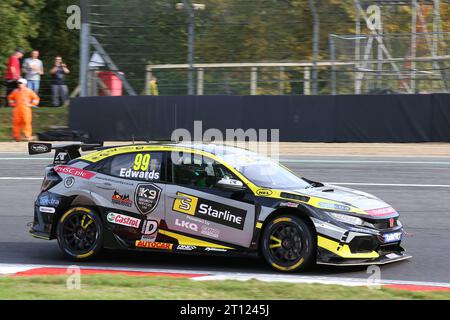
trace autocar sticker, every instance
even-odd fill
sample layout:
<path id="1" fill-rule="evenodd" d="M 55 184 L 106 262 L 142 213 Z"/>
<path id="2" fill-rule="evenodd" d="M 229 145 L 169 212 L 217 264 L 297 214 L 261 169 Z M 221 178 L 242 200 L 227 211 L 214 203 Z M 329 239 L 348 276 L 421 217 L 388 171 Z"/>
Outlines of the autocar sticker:
<path id="1" fill-rule="evenodd" d="M 146 241 L 138 240 L 135 242 L 135 246 L 141 248 L 155 249 L 168 250 L 172 250 L 173 246 L 174 245 L 170 243 L 156 242 L 152 242 Z"/>

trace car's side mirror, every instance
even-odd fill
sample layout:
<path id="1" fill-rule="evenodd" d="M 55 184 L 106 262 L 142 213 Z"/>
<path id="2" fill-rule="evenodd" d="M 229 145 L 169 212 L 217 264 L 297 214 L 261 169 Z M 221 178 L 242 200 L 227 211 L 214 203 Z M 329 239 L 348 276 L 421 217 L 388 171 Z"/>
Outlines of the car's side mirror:
<path id="1" fill-rule="evenodd" d="M 223 179 L 225 178 L 221 179 L 216 183 L 216 186 L 221 188 L 231 190 L 238 191 L 245 190 L 245 186 L 244 185 L 241 181 L 234 179 Z"/>

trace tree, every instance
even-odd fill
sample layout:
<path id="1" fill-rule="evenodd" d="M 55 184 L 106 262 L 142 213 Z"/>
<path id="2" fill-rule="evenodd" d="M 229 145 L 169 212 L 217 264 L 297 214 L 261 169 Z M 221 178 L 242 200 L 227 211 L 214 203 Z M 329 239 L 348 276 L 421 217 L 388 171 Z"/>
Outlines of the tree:
<path id="1" fill-rule="evenodd" d="M 3 76 L 6 67 L 5 63 L 7 59 L 13 52 L 16 47 L 20 47 L 25 50 L 29 50 L 31 48 L 29 40 L 38 36 L 39 22 L 38 14 L 44 4 L 44 0 L 2 0 L 0 3 L 0 33 L 1 37 L 0 44 L 0 72 Z"/>

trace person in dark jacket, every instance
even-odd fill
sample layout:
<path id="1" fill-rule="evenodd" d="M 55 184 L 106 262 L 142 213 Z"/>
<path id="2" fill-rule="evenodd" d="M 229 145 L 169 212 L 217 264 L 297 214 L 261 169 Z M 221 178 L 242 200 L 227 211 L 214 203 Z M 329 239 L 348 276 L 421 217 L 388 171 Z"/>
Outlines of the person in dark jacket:
<path id="1" fill-rule="evenodd" d="M 68 88 L 65 82 L 65 75 L 71 73 L 66 64 L 64 64 L 61 56 L 55 56 L 55 62 L 53 67 L 50 71 L 51 77 L 52 101 L 52 106 L 57 107 L 63 105 L 68 99 Z"/>

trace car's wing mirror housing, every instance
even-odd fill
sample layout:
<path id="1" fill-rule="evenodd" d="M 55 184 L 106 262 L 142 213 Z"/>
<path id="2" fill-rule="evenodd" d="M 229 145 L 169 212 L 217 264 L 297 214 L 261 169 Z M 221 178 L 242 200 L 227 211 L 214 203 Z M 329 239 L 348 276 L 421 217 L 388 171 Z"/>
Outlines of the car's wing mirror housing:
<path id="1" fill-rule="evenodd" d="M 246 188 L 242 182 L 238 180 L 234 179 L 228 179 L 222 178 L 224 179 L 220 179 L 216 184 L 217 187 L 229 190 L 239 191 L 241 190 L 245 190 Z"/>

